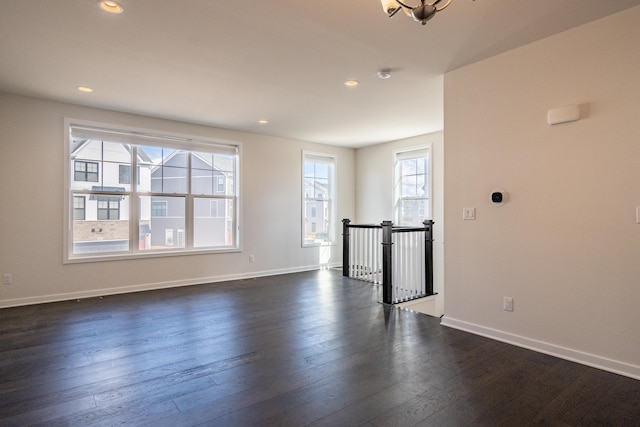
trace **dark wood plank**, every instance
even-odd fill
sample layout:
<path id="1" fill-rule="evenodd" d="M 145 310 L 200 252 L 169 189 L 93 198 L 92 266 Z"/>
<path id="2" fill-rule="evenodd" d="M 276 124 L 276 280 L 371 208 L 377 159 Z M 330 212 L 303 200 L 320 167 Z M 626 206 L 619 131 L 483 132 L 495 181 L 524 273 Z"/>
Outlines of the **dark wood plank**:
<path id="1" fill-rule="evenodd" d="M 237 281 L 0 310 L 0 425 L 108 425 L 127 424 L 160 426 L 217 425 L 411 426 L 416 425 L 640 425 L 640 382 L 441 326 L 438 319 L 378 304 L 375 287 L 342 277 L 338 271 L 320 271 Z"/>

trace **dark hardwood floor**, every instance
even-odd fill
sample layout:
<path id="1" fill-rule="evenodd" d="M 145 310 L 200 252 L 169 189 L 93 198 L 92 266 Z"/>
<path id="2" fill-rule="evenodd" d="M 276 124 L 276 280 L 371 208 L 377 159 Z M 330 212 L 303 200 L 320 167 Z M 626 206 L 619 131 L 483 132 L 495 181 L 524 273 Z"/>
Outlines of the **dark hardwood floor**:
<path id="1" fill-rule="evenodd" d="M 515 426 L 540 425 L 563 426 L 640 426 L 640 381 L 612 374 L 441 326 L 437 318 L 376 304 L 376 290 L 368 284 L 343 278 L 337 271 L 321 271 L 263 278 L 0 310 L 0 426 L 136 425 L 177 426 L 201 425 L 224 426 L 414 426 L 464 425 Z"/>

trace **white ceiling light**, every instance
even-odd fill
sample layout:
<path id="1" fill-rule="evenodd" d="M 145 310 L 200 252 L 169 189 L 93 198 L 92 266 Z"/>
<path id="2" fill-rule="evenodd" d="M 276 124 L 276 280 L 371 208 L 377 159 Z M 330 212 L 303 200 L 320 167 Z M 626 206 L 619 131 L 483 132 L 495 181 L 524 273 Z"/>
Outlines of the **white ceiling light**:
<path id="1" fill-rule="evenodd" d="M 93 92 L 93 89 L 87 86 L 78 86 L 77 89 L 82 92 L 86 93 L 90 93 Z"/>
<path id="2" fill-rule="evenodd" d="M 354 87 L 358 85 L 360 83 L 356 80 L 349 80 L 344 82 L 344 85 L 348 87 Z"/>
<path id="3" fill-rule="evenodd" d="M 105 0 L 99 0 L 98 3 L 99 7 L 103 10 L 107 12 L 117 14 L 122 13 L 124 9 L 123 8 L 119 3 L 115 1 Z"/>
<path id="4" fill-rule="evenodd" d="M 438 12 L 443 10 L 451 4 L 452 0 L 436 0 L 430 1 L 424 0 L 420 0 L 420 4 L 415 6 L 408 4 L 403 0 L 381 0 L 384 12 L 390 17 L 392 17 L 402 8 L 406 14 L 412 17 L 415 21 L 420 22 L 423 26 L 429 20 Z"/>

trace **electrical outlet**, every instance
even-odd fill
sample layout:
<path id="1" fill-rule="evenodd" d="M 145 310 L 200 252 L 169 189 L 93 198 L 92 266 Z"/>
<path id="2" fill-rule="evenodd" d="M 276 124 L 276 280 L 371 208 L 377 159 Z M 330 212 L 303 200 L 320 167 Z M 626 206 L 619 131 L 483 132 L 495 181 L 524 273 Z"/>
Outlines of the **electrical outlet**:
<path id="1" fill-rule="evenodd" d="M 513 298 L 509 297 L 504 297 L 503 302 L 503 309 L 506 311 L 513 311 Z"/>
<path id="2" fill-rule="evenodd" d="M 465 208 L 463 208 L 463 220 L 475 220 L 476 215 L 475 208 L 469 207 Z"/>
<path id="3" fill-rule="evenodd" d="M 249 262 L 252 263 L 255 261 L 255 256 L 253 255 L 249 255 Z"/>
<path id="4" fill-rule="evenodd" d="M 13 283 L 13 277 L 11 273 L 4 273 L 3 276 L 3 284 L 5 285 L 9 285 Z"/>

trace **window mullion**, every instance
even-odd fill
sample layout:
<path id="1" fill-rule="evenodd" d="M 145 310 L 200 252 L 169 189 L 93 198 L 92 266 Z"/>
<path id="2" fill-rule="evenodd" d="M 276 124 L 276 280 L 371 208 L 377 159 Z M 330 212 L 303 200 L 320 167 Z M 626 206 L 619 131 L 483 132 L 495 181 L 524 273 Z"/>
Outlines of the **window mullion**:
<path id="1" fill-rule="evenodd" d="M 104 170 L 105 166 L 104 157 L 104 141 L 101 141 L 100 146 L 100 152 L 101 150 L 98 174 L 99 178 L 98 177 L 98 182 L 100 186 L 101 189 L 104 189 Z M 87 178 L 88 176 L 88 169 L 87 171 Z"/>
<path id="2" fill-rule="evenodd" d="M 185 233 L 186 237 L 185 248 L 191 250 L 194 246 L 194 227 L 195 223 L 194 212 L 194 198 L 192 192 L 192 161 L 193 155 L 189 152 L 187 155 L 187 193 L 185 196 Z"/>
<path id="3" fill-rule="evenodd" d="M 138 173 L 137 168 L 137 153 L 138 147 L 132 144 L 131 149 L 130 169 L 129 214 L 129 236 L 130 234 L 129 248 L 131 253 L 139 253 L 140 226 L 140 202 L 138 193 L 137 178 Z"/>

